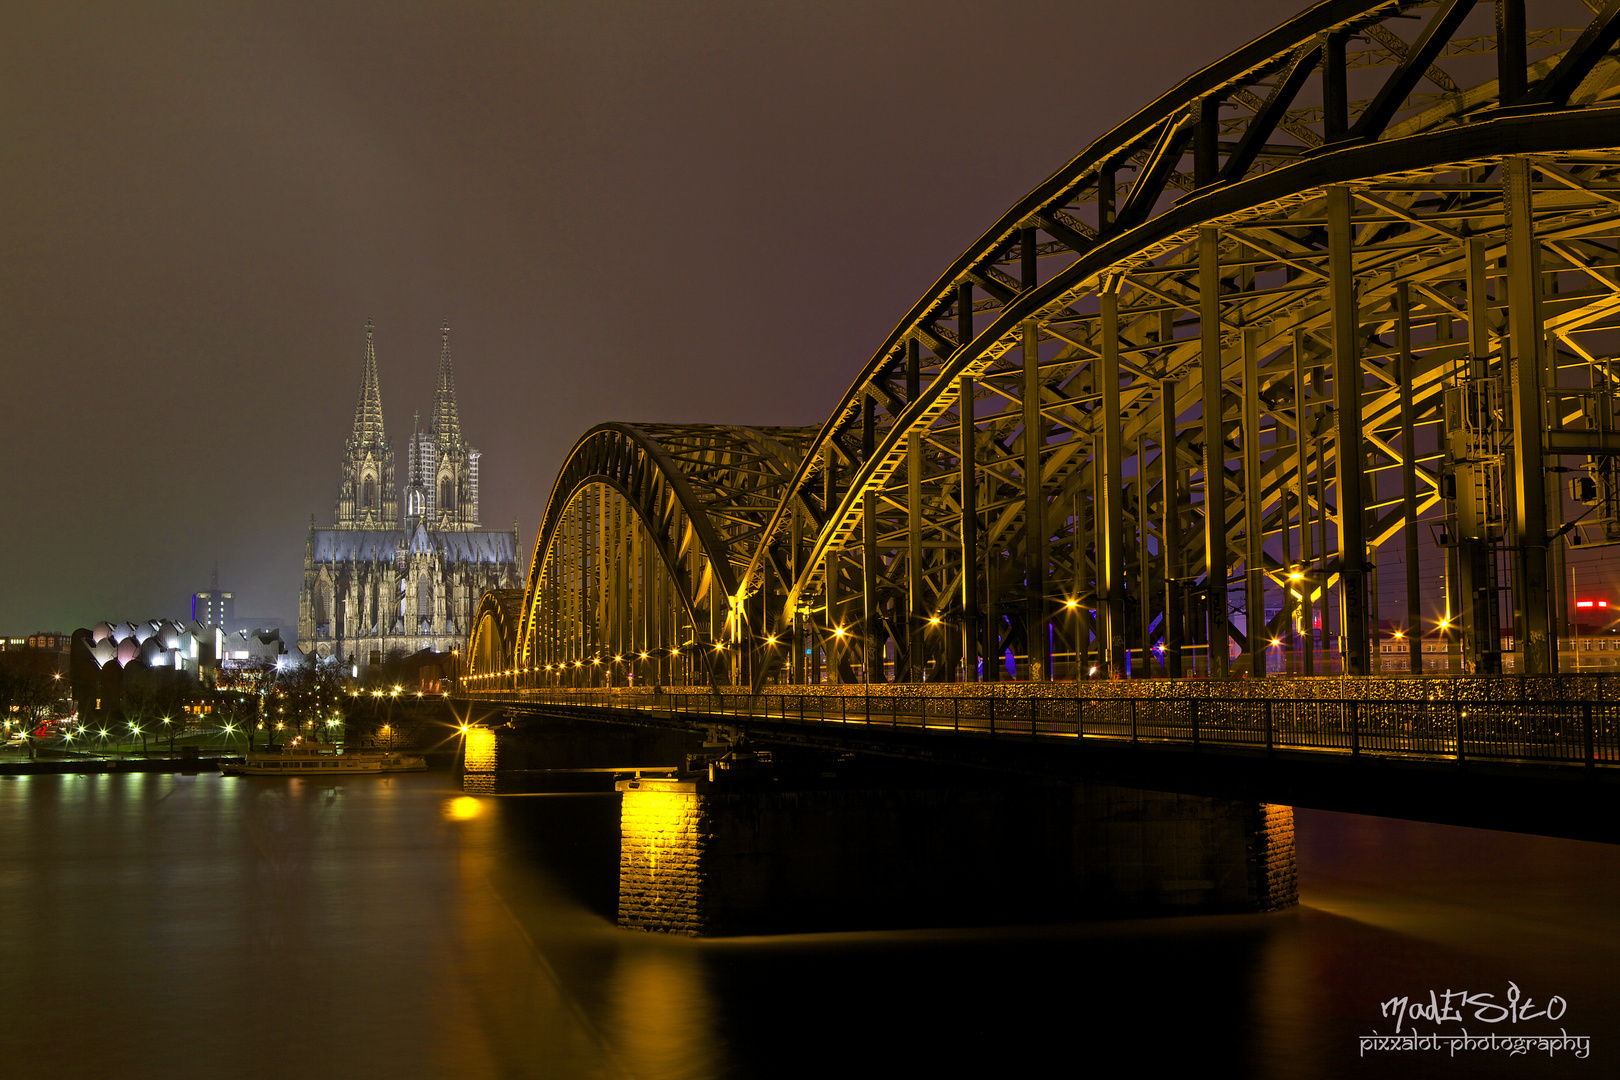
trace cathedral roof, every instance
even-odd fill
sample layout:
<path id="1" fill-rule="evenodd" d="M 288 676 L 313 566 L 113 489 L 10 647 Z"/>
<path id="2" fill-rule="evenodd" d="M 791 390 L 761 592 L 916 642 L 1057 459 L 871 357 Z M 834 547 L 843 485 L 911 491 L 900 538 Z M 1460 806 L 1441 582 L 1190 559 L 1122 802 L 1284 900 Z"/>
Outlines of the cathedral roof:
<path id="1" fill-rule="evenodd" d="M 447 562 L 498 565 L 515 564 L 518 560 L 516 536 L 511 532 L 467 530 L 457 531 L 438 531 L 419 526 L 408 536 L 404 530 L 313 529 L 313 558 L 315 562 L 355 562 L 392 561 L 402 547 L 420 553 L 437 553 Z"/>

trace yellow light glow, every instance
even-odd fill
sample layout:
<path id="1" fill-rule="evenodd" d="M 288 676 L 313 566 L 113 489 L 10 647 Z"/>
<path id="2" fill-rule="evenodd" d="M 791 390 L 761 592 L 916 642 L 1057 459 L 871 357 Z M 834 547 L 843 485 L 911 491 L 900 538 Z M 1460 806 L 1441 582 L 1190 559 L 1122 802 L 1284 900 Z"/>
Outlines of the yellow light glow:
<path id="1" fill-rule="evenodd" d="M 1079 606 L 1076 600 L 1071 599 L 1066 601 L 1064 607 L 1068 609 L 1074 609 Z"/>
<path id="2" fill-rule="evenodd" d="M 482 812 L 482 804 L 478 799 L 468 796 L 462 796 L 449 800 L 444 807 L 444 815 L 448 820 L 464 821 L 476 818 Z"/>
<path id="3" fill-rule="evenodd" d="M 845 635 L 845 631 L 843 627 L 839 626 L 834 629 L 834 636 L 838 638 L 843 638 Z"/>
<path id="4" fill-rule="evenodd" d="M 940 617 L 934 616 L 930 617 L 928 621 L 930 625 L 939 625 L 941 622 Z"/>

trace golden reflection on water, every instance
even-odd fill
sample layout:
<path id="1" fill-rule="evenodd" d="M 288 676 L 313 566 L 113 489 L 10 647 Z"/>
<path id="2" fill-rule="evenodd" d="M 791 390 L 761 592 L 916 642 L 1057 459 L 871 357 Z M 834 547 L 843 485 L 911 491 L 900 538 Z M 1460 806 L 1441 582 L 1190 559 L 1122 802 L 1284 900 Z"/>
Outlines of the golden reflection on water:
<path id="1" fill-rule="evenodd" d="M 712 1027 L 716 1011 L 707 986 L 700 945 L 677 939 L 650 939 L 623 943 L 609 987 L 614 1041 L 629 1072 L 647 1080 L 679 1080 L 716 1075 L 721 1064 Z"/>
<path id="2" fill-rule="evenodd" d="M 462 796 L 447 801 L 444 805 L 443 812 L 446 819 L 456 821 L 468 821 L 479 816 L 483 808 L 481 803 L 478 799 L 468 796 Z"/>

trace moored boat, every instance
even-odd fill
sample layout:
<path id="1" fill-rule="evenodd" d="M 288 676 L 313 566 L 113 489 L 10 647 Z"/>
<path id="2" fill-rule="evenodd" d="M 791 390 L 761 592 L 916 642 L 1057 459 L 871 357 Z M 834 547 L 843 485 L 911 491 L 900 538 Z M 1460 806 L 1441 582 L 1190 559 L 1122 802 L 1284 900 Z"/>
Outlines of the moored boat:
<path id="1" fill-rule="evenodd" d="M 239 762 L 220 761 L 220 769 L 225 775 L 324 776 L 389 773 L 426 770 L 425 758 L 392 751 L 342 751 L 332 745 L 306 744 L 263 751 L 251 751 Z"/>

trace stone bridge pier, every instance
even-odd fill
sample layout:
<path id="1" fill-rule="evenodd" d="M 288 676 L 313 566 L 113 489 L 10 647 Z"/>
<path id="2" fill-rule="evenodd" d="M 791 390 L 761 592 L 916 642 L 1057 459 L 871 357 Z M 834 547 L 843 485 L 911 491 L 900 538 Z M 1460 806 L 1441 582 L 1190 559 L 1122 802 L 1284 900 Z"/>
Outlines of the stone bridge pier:
<path id="1" fill-rule="evenodd" d="M 724 733 L 690 734 L 584 721 L 526 721 L 499 732 L 498 755 L 481 758 L 468 742 L 466 790 L 615 790 L 620 801 L 618 923 L 626 928 L 698 936 L 1053 922 L 1087 918 L 1275 911 L 1297 903 L 1292 807 L 1088 783 L 1062 782 L 823 750 L 732 745 Z"/>

